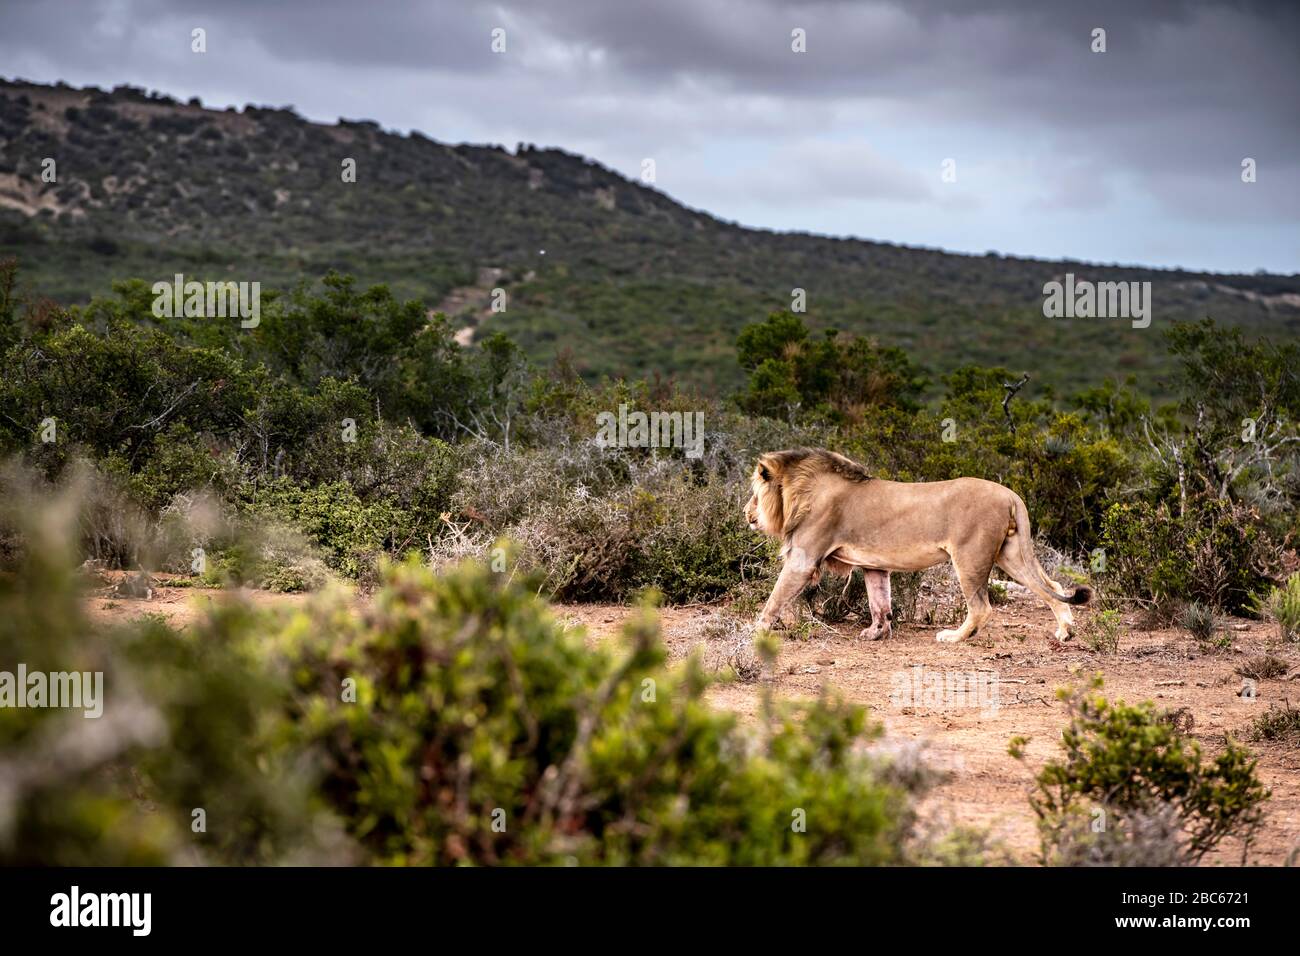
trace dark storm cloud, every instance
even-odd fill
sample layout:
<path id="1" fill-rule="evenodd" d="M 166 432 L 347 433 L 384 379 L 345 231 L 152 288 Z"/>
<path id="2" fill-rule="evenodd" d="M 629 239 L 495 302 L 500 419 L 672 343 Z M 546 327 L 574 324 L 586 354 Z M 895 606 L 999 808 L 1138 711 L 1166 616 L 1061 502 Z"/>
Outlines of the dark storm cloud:
<path id="1" fill-rule="evenodd" d="M 1159 157 L 1164 170 L 1195 165 L 1203 158 L 1239 159 L 1244 145 L 1292 162 L 1300 153 L 1300 5 L 1157 3 L 1130 2 L 1069 4 L 923 0 L 895 5 L 701 2 L 682 0 L 653 4 L 613 4 L 599 0 L 540 3 L 537 20 L 548 32 L 576 31 L 590 47 L 606 50 L 620 72 L 654 84 L 705 76 L 732 90 L 761 90 L 788 98 L 895 97 L 918 118 L 1030 122 L 1075 142 L 1094 136 L 1118 153 Z M 790 56 L 790 30 L 796 26 L 808 31 L 808 55 Z M 1108 52 L 1096 55 L 1089 49 L 1092 29 L 1105 28 Z"/>
<path id="2" fill-rule="evenodd" d="M 216 39 L 227 40 L 249 55 L 270 55 L 289 62 L 342 66 L 415 66 L 460 69 L 489 68 L 492 64 L 476 54 L 490 25 L 482 4 L 410 4 L 355 2 L 348 0 L 305 0 L 301 3 L 260 0 L 225 0 L 218 2 L 183 0 L 6 0 L 0 19 L 4 26 L 4 49 L 43 47 L 51 53 L 62 50 L 68 59 L 88 57 L 97 62 L 121 64 L 120 47 L 134 45 L 140 33 L 152 25 L 171 23 L 183 28 L 204 27 Z M 111 37 L 121 37 L 121 45 L 105 42 Z"/>
<path id="3" fill-rule="evenodd" d="M 1300 218 L 1300 4 L 1106 1 L 1071 3 L 953 0 L 806 3 L 795 0 L 514 0 L 434 3 L 151 0 L 8 0 L 0 11 L 0 73 L 112 86 L 124 80 L 210 101 L 294 104 L 315 119 L 363 116 L 440 138 L 538 142 L 584 151 L 633 174 L 642 155 L 660 158 L 667 190 L 709 209 L 712 196 L 732 196 L 751 223 L 788 225 L 799 204 L 912 203 L 917 227 L 943 239 L 956 211 L 1005 217 L 1103 211 L 1120 216 L 1159 212 L 1173 231 L 1181 223 L 1295 226 Z M 956 158 L 968 192 L 941 189 L 936 170 L 944 157 Z M 1259 162 L 1260 182 L 1243 191 L 1238 166 L 1247 155 Z M 188 56 L 189 29 L 208 29 L 210 54 Z M 508 53 L 494 56 L 487 46 L 492 28 L 506 29 Z M 1107 53 L 1090 52 L 1091 30 L 1106 29 Z M 807 54 L 791 53 L 791 30 L 806 30 Z M 1036 227 L 1027 220 L 1016 227 L 1031 252 Z M 802 223 L 818 231 L 841 231 L 843 221 Z M 988 235 L 1009 234 L 1007 219 L 988 221 Z"/>
<path id="4" fill-rule="evenodd" d="M 1006 0 L 914 0 L 880 3 L 803 3 L 793 0 L 660 0 L 650 3 L 609 0 L 520 0 L 413 3 L 319 0 L 304 2 L 157 0 L 61 2 L 56 0 L 7 0 L 2 16 L 5 52 L 28 48 L 110 64 L 118 55 L 107 37 L 164 21 L 199 25 L 242 46 L 249 57 L 259 52 L 290 63 L 484 72 L 512 66 L 511 58 L 484 56 L 490 29 L 507 26 L 512 46 L 526 58 L 548 50 L 599 55 L 588 68 L 621 86 L 699 80 L 735 90 L 817 98 L 899 95 L 951 108 L 1006 112 L 1031 107 L 1046 120 L 1063 124 L 1105 124 L 1123 118 L 1227 112 L 1285 120 L 1293 137 L 1299 124 L 1300 5 L 1255 3 L 1123 2 L 1041 3 Z M 1107 28 L 1110 51 L 1103 57 L 1088 52 L 1089 33 L 1095 27 Z M 797 27 L 808 31 L 808 54 L 791 56 L 790 31 Z"/>

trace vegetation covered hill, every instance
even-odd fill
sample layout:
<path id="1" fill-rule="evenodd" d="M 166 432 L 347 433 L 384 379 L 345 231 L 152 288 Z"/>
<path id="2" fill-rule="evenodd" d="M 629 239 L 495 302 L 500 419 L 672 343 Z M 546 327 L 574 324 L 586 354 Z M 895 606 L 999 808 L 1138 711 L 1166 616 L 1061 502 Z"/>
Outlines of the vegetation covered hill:
<path id="1" fill-rule="evenodd" d="M 448 146 L 422 136 L 389 134 L 370 122 L 310 123 L 287 109 L 211 110 L 131 87 L 104 90 L 0 82 L 0 256 L 17 255 L 29 286 L 64 303 L 86 302 L 121 277 L 255 280 L 283 290 L 335 268 L 470 324 L 486 318 L 490 288 L 507 290 L 507 309 L 487 319 L 492 329 L 507 332 L 537 362 L 565 352 L 583 377 L 667 375 L 714 393 L 725 393 L 745 380 L 733 347 L 740 329 L 789 304 L 792 288 L 806 289 L 810 327 L 836 327 L 908 349 L 933 377 L 969 363 L 1029 370 L 1037 383 L 1069 390 L 1096 384 L 1097 374 L 1135 375 L 1138 390 L 1160 397 L 1169 361 L 1158 328 L 1206 316 L 1282 341 L 1300 329 L 1300 277 L 1216 275 L 988 256 L 966 256 L 889 244 L 742 228 L 692 209 L 581 156 L 521 144 L 514 153 L 495 146 Z M 1068 271 L 1086 279 L 1153 281 L 1154 328 L 1136 330 L 1120 319 L 1044 319 L 1041 286 Z M 46 157 L 56 160 L 56 182 L 41 180 Z M 355 183 L 341 176 L 345 159 L 356 160 Z"/>

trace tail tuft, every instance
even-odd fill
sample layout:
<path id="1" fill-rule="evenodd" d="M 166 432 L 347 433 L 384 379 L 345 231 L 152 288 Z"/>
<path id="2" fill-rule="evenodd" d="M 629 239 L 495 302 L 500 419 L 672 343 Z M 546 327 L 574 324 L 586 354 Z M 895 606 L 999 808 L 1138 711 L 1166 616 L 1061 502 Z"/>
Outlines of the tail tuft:
<path id="1" fill-rule="evenodd" d="M 1086 586 L 1078 586 L 1069 597 L 1067 603 L 1074 605 L 1083 605 L 1089 602 L 1093 593 L 1092 589 Z"/>

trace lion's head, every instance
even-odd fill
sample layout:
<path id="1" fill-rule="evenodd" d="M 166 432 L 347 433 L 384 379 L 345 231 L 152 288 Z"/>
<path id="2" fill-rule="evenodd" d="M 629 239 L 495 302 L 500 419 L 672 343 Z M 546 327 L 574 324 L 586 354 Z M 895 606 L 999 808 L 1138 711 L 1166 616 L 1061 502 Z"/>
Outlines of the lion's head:
<path id="1" fill-rule="evenodd" d="M 761 457 L 751 477 L 751 497 L 745 508 L 745 517 L 750 528 L 774 537 L 780 537 L 784 525 L 783 506 L 780 491 L 780 479 L 773 469 L 773 465 L 764 460 L 770 456 Z"/>
<path id="2" fill-rule="evenodd" d="M 866 469 L 844 456 L 820 448 L 802 448 L 762 454 L 751 477 L 751 497 L 745 507 L 745 517 L 750 528 L 774 537 L 781 537 L 792 531 L 808 512 L 813 483 L 822 476 L 831 475 L 850 481 L 865 481 L 871 478 Z"/>

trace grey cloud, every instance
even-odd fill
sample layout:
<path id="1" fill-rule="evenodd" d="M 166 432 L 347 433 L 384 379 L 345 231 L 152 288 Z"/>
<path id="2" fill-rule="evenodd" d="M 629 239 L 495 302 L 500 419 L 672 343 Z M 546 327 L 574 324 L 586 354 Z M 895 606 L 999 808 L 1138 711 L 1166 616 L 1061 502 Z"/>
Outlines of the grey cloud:
<path id="1" fill-rule="evenodd" d="M 716 179 L 711 186 L 720 194 L 741 194 L 776 205 L 809 203 L 833 195 L 837 201 L 880 200 L 892 202 L 920 202 L 934 199 L 934 190 L 920 172 L 886 157 L 867 144 L 814 141 L 805 141 L 775 150 L 759 167 Z"/>
<path id="2" fill-rule="evenodd" d="M 315 119 L 372 118 L 391 128 L 418 128 L 438 139 L 472 138 L 511 145 L 518 140 L 584 151 L 631 174 L 642 155 L 664 156 L 667 169 L 728 148 L 735 153 L 736 175 L 718 178 L 720 190 L 772 205 L 820 200 L 906 201 L 935 211 L 1025 209 L 1027 201 L 1003 202 L 996 171 L 1020 164 L 1037 178 L 1028 209 L 1083 212 L 1115 206 L 1119 183 L 1139 192 L 1173 221 L 1300 222 L 1300 44 L 1300 6 L 1251 2 L 1093 0 L 1088 4 L 991 0 L 890 0 L 866 3 L 741 0 L 516 0 L 415 3 L 114 0 L 106 2 L 8 0 L 0 10 L 0 63 L 20 65 L 42 80 L 73 77 L 104 86 L 131 81 L 179 95 L 294 106 Z M 878 163 L 925 171 L 947 154 L 986 163 L 982 196 L 940 190 Z M 800 143 L 871 142 L 878 156 L 807 156 Z M 1257 158 L 1262 173 L 1253 193 L 1241 193 L 1236 172 L 1244 155 Z M 188 30 L 198 24 L 210 31 L 208 57 L 188 56 Z M 490 30 L 507 28 L 507 54 L 489 52 Z M 1088 50 L 1093 27 L 1107 29 L 1107 53 Z M 790 30 L 806 29 L 808 53 L 791 53 Z"/>

